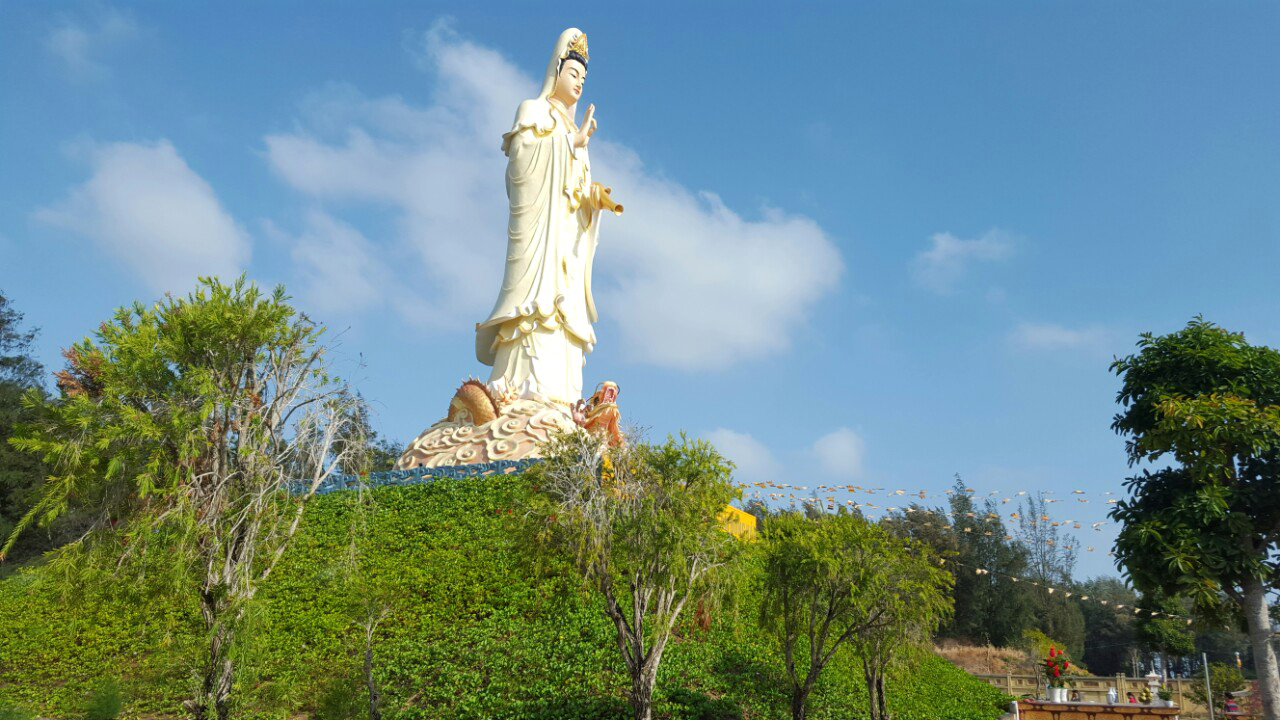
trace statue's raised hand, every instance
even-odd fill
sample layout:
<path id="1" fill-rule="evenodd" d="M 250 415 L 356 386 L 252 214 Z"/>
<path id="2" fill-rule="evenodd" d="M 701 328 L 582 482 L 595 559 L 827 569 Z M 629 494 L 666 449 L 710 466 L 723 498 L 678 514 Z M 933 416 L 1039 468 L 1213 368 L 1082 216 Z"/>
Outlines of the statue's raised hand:
<path id="1" fill-rule="evenodd" d="M 588 145 L 590 138 L 595 132 L 597 125 L 594 115 L 595 110 L 594 104 L 590 104 L 587 109 L 582 123 L 578 130 L 574 135 L 574 148 L 584 148 Z"/>

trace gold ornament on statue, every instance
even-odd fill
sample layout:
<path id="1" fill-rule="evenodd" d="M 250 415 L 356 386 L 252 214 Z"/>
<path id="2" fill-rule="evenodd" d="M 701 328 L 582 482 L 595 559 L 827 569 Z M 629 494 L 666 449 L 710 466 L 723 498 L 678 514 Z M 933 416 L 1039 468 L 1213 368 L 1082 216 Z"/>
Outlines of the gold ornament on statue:
<path id="1" fill-rule="evenodd" d="M 580 55 L 585 60 L 589 63 L 589 57 L 587 41 L 587 35 L 584 33 L 577 36 L 569 45 L 565 53 L 564 58 L 568 58 L 571 53 Z"/>

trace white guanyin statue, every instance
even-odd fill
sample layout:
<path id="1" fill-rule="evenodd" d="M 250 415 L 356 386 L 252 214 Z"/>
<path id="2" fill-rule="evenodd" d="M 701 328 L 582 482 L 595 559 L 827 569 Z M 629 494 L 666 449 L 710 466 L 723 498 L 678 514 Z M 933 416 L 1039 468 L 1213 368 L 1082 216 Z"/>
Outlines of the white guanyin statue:
<path id="1" fill-rule="evenodd" d="M 586 108 L 581 127 L 574 121 L 588 71 L 587 35 L 572 27 L 561 34 L 549 61 L 539 96 L 520 103 L 512 128 L 502 138 L 502 148 L 507 157 L 506 186 L 510 209 L 505 273 L 498 298 L 489 317 L 477 325 L 476 354 L 479 361 L 493 367 L 488 386 L 499 397 L 546 400 L 569 406 L 582 399 L 582 367 L 596 340 L 592 325 L 597 319 L 591 288 L 592 263 L 596 249 L 601 210 L 621 213 L 622 208 L 611 201 L 608 190 L 593 182 L 587 146 L 597 126 L 593 105 Z"/>
<path id="2" fill-rule="evenodd" d="M 506 186 L 510 207 L 506 264 L 501 288 L 491 315 L 476 327 L 476 354 L 479 361 L 494 368 L 487 384 L 471 379 L 459 388 L 450 403 L 447 417 L 424 431 L 401 456 L 396 468 L 436 467 L 532 458 L 551 432 L 582 427 L 607 435 L 615 445 L 622 442 L 618 429 L 617 384 L 603 382 L 589 404 L 582 401 L 582 369 L 596 341 L 592 326 L 597 318 L 591 290 L 591 274 L 602 211 L 623 212 L 610 196 L 610 189 L 593 182 L 587 146 L 597 126 L 592 105 L 587 108 L 580 125 L 574 121 L 587 74 L 589 57 L 586 34 L 572 27 L 559 35 L 538 96 L 520 103 L 512 128 L 502 137 L 502 148 L 507 157 Z"/>

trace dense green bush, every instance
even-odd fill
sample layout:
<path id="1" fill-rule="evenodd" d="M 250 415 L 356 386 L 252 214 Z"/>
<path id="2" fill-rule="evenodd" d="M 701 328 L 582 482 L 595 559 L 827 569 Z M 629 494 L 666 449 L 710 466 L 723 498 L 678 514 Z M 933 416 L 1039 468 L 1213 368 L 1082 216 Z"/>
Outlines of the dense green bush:
<path id="1" fill-rule="evenodd" d="M 120 715 L 123 705 L 120 682 L 115 677 L 108 677 L 100 680 L 92 689 L 85 709 L 85 720 L 114 720 Z"/>
<path id="2" fill-rule="evenodd" d="M 532 566 L 516 539 L 526 492 L 518 477 L 497 477 L 373 491 L 363 500 L 353 492 L 320 497 L 309 507 L 302 531 L 259 595 L 238 679 L 239 717 L 367 717 L 368 696 L 363 670 L 367 619 L 381 617 L 373 634 L 373 676 L 382 693 L 384 717 L 537 720 L 621 720 L 629 715 L 622 693 L 627 684 L 612 627 L 591 596 L 559 578 L 558 567 Z M 84 712 L 84 700 L 101 677 L 123 677 L 124 717 L 175 718 L 190 689 L 192 660 L 201 647 L 196 609 L 136 587 L 122 588 L 105 581 L 68 596 L 46 577 L 47 569 L 36 567 L 0 582 L 0 703 L 36 709 L 46 716 L 71 717 Z M 696 628 L 690 612 L 662 662 L 655 716 L 674 720 L 785 717 L 788 713 L 781 654 L 776 642 L 757 629 L 758 596 L 749 556 L 736 601 L 712 610 L 710 630 Z M 1006 696 L 940 660 L 932 659 L 888 682 L 890 706 L 900 720 L 988 720 L 999 716 Z M 841 657 L 830 665 L 812 699 L 812 718 L 864 718 L 866 697 L 857 658 Z"/>
<path id="3" fill-rule="evenodd" d="M 32 712 L 15 704 L 5 701 L 0 701 L 0 720 L 34 720 L 35 716 Z"/>

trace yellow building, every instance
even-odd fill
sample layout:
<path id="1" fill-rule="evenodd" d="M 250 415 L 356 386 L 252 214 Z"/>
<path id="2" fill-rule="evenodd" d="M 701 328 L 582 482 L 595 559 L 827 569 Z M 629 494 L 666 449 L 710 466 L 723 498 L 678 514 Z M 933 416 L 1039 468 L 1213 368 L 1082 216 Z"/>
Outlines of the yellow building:
<path id="1" fill-rule="evenodd" d="M 739 539 L 754 540 L 757 532 L 757 519 L 753 515 L 732 506 L 726 506 L 718 516 L 723 524 L 725 530 Z"/>

